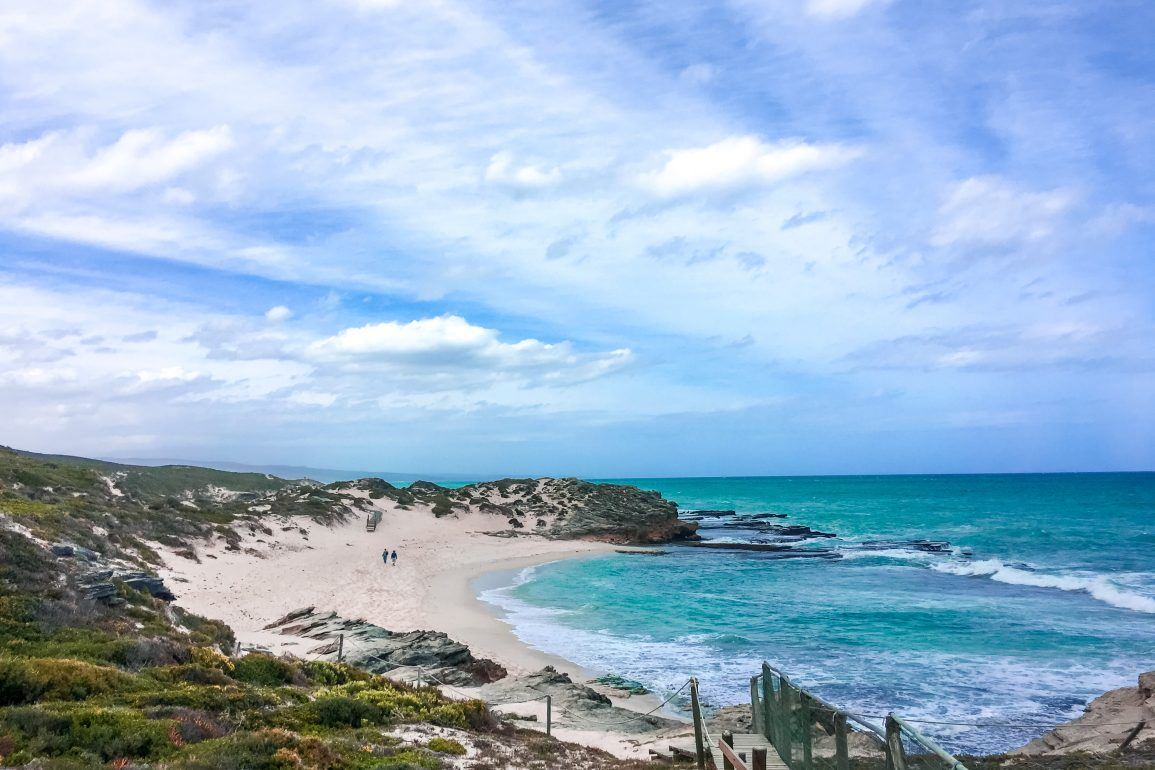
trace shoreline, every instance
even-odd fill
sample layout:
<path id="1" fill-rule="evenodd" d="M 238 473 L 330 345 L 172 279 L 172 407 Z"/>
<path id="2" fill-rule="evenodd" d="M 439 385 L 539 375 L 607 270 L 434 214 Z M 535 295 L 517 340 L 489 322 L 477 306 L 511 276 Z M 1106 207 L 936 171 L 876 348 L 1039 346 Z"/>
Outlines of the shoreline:
<path id="1" fill-rule="evenodd" d="M 308 606 L 345 617 L 362 619 L 391 631 L 436 630 L 469 647 L 475 657 L 495 660 L 517 677 L 551 666 L 581 685 L 605 672 L 593 672 L 568 659 L 533 648 L 518 638 L 498 607 L 480 598 L 477 582 L 554 561 L 612 552 L 620 546 L 594 541 L 565 541 L 526 536 L 512 538 L 487 535 L 493 517 L 474 513 L 438 519 L 423 511 L 398 510 L 388 500 L 374 500 L 383 517 L 375 532 L 367 532 L 360 518 L 330 527 L 319 523 L 269 518 L 262 529 L 242 533 L 242 543 L 230 550 L 222 540 L 201 546 L 197 562 L 177 555 L 170 549 L 153 543 L 167 565 L 159 571 L 177 595 L 176 604 L 198 614 L 223 621 L 234 630 L 239 647 L 307 657 L 308 641 L 267 631 L 264 627 L 290 612 Z M 642 757 L 656 739 L 669 740 L 669 734 L 642 735 L 574 729 L 555 724 L 554 734 L 563 739 L 604 749 L 620 757 Z M 655 695 L 620 697 L 609 694 L 614 706 L 641 713 L 661 703 Z M 387 546 L 398 553 L 397 566 L 383 564 L 380 551 Z M 525 707 L 508 709 L 498 706 L 495 710 L 527 715 L 536 713 Z"/>

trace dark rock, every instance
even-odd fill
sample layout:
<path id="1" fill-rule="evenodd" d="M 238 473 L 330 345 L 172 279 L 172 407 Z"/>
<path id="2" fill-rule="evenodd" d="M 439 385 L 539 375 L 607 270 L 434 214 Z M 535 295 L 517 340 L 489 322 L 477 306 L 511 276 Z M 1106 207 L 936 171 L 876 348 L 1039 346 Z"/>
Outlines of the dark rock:
<path id="1" fill-rule="evenodd" d="M 114 606 L 118 606 L 125 603 L 116 584 L 121 583 L 136 590 L 148 592 L 152 597 L 171 602 L 177 598 L 167 587 L 162 578 L 142 572 L 129 571 L 125 572 L 108 570 L 87 573 L 79 578 L 79 585 L 84 595 L 90 599 Z"/>
<path id="2" fill-rule="evenodd" d="M 308 653 L 335 660 L 339 650 L 343 650 L 344 660 L 352 665 L 374 673 L 383 674 L 409 669 L 401 672 L 406 680 L 417 680 L 419 667 L 423 681 L 459 686 L 474 686 L 494 681 L 507 675 L 505 669 L 494 661 L 475 658 L 466 646 L 451 639 L 445 633 L 429 631 L 392 632 L 362 620 L 349 620 L 332 613 L 319 613 L 311 606 L 290 613 L 265 627 L 283 634 L 324 642 L 320 645 L 309 649 Z"/>
<path id="3" fill-rule="evenodd" d="M 612 674 L 607 674 L 592 680 L 592 683 L 599 684 L 626 695 L 646 695 L 651 691 L 639 682 L 616 675 Z"/>
<path id="4" fill-rule="evenodd" d="M 801 525 L 782 525 L 768 524 L 761 522 L 751 521 L 749 522 L 728 522 L 707 526 L 702 529 L 737 529 L 754 530 L 760 533 L 776 535 L 784 537 L 819 538 L 837 538 L 837 534 L 814 530 L 807 526 Z"/>
<path id="5" fill-rule="evenodd" d="M 72 557 L 91 562 L 99 561 L 99 554 L 89 549 L 70 544 L 60 543 L 51 546 L 50 550 L 52 554 L 60 557 Z"/>
<path id="6" fill-rule="evenodd" d="M 751 551 L 762 552 L 775 558 L 810 558 L 839 559 L 843 556 L 836 551 L 825 549 L 812 549 L 794 548 L 788 545 L 772 543 L 722 543 L 707 541 L 689 542 L 680 544 L 685 547 L 720 550 Z"/>
<path id="7" fill-rule="evenodd" d="M 586 730 L 604 729 L 604 725 L 613 723 L 615 731 L 641 733 L 669 727 L 682 726 L 682 723 L 654 715 L 643 715 L 613 706 L 610 698 L 585 685 L 574 683 L 568 675 L 549 666 L 525 676 L 508 678 L 481 688 L 479 696 L 492 704 L 515 703 L 550 695 L 553 702 L 553 718 L 559 724 Z"/>
<path id="8" fill-rule="evenodd" d="M 867 550 L 883 550 L 892 549 L 915 550 L 936 553 L 948 553 L 952 551 L 949 541 L 935 541 L 920 539 L 913 540 L 890 540 L 868 541 L 861 544 L 861 548 Z"/>
<path id="9" fill-rule="evenodd" d="M 162 578 L 142 572 L 132 572 L 116 575 L 116 577 L 128 586 L 137 590 L 145 591 L 155 598 L 171 602 L 177 598 L 166 586 Z"/>

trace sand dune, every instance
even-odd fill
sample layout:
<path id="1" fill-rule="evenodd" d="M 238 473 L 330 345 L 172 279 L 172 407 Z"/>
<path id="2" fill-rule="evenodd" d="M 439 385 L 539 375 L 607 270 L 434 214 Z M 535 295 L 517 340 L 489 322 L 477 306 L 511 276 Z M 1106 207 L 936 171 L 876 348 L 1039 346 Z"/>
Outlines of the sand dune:
<path id="1" fill-rule="evenodd" d="M 294 609 L 310 605 L 351 618 L 361 618 L 392 631 L 437 630 L 469 646 L 475 655 L 500 661 L 514 676 L 552 665 L 580 682 L 592 676 L 574 663 L 525 646 L 473 589 L 471 581 L 484 573 L 610 550 L 615 546 L 594 542 L 548 540 L 531 536 L 508 538 L 484 534 L 503 525 L 491 515 L 471 513 L 437 519 L 425 510 L 399 510 L 391 500 L 371 501 L 383 517 L 375 532 L 367 532 L 362 517 L 332 528 L 298 519 L 263 518 L 268 531 L 245 532 L 239 550 L 227 550 L 223 539 L 198 549 L 199 563 L 157 546 L 168 566 L 162 573 L 178 596 L 177 603 L 197 613 L 227 622 L 235 631 L 240 645 L 302 656 L 311 645 L 306 641 L 265 631 L 264 626 Z M 557 729 L 559 737 L 606 749 L 620 756 L 642 756 L 658 737 Z M 650 699 L 630 698 L 615 705 L 648 709 L 655 703 Z M 386 548 L 399 552 L 396 566 L 383 564 L 381 553 Z"/>

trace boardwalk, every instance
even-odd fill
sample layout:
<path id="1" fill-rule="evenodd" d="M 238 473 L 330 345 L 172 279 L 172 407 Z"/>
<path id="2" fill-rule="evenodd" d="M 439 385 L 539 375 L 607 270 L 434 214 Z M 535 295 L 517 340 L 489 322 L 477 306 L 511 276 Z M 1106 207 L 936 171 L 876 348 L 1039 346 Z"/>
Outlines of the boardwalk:
<path id="1" fill-rule="evenodd" d="M 768 770 L 787 770 L 787 766 L 780 757 L 775 749 L 764 736 L 757 734 L 733 734 L 733 751 L 741 757 L 745 757 L 746 769 L 753 770 L 753 748 L 767 748 L 767 762 L 766 766 Z M 714 767 L 721 770 L 726 767 L 722 750 L 716 745 L 712 747 Z"/>

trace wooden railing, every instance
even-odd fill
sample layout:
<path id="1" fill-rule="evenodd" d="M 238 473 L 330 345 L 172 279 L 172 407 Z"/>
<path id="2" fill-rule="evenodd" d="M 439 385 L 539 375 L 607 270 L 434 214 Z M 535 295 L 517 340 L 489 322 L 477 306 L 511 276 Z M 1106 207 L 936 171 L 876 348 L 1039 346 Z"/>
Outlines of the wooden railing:
<path id="1" fill-rule="evenodd" d="M 897 715 L 889 714 L 882 729 L 861 716 L 836 707 L 798 685 L 784 673 L 764 662 L 762 673 L 750 679 L 752 730 L 767 739 L 788 770 L 850 770 L 849 737 L 852 722 L 860 728 L 859 733 L 873 738 L 879 752 L 885 756 L 887 770 L 908 770 L 908 746 L 921 767 L 935 766 L 939 770 L 968 770 L 963 764 L 942 747 Z M 715 741 L 709 733 L 699 696 L 697 678 L 691 678 L 691 703 L 693 711 L 698 769 L 703 770 L 714 764 L 714 747 L 719 748 L 725 767 L 713 770 L 765 770 L 767 762 L 766 752 L 751 748 L 749 760 L 734 748 L 732 734 L 724 733 L 722 739 Z M 827 734 L 833 731 L 834 744 L 833 764 L 824 758 L 816 764 L 812 744 L 812 732 L 816 724 L 825 725 Z"/>

